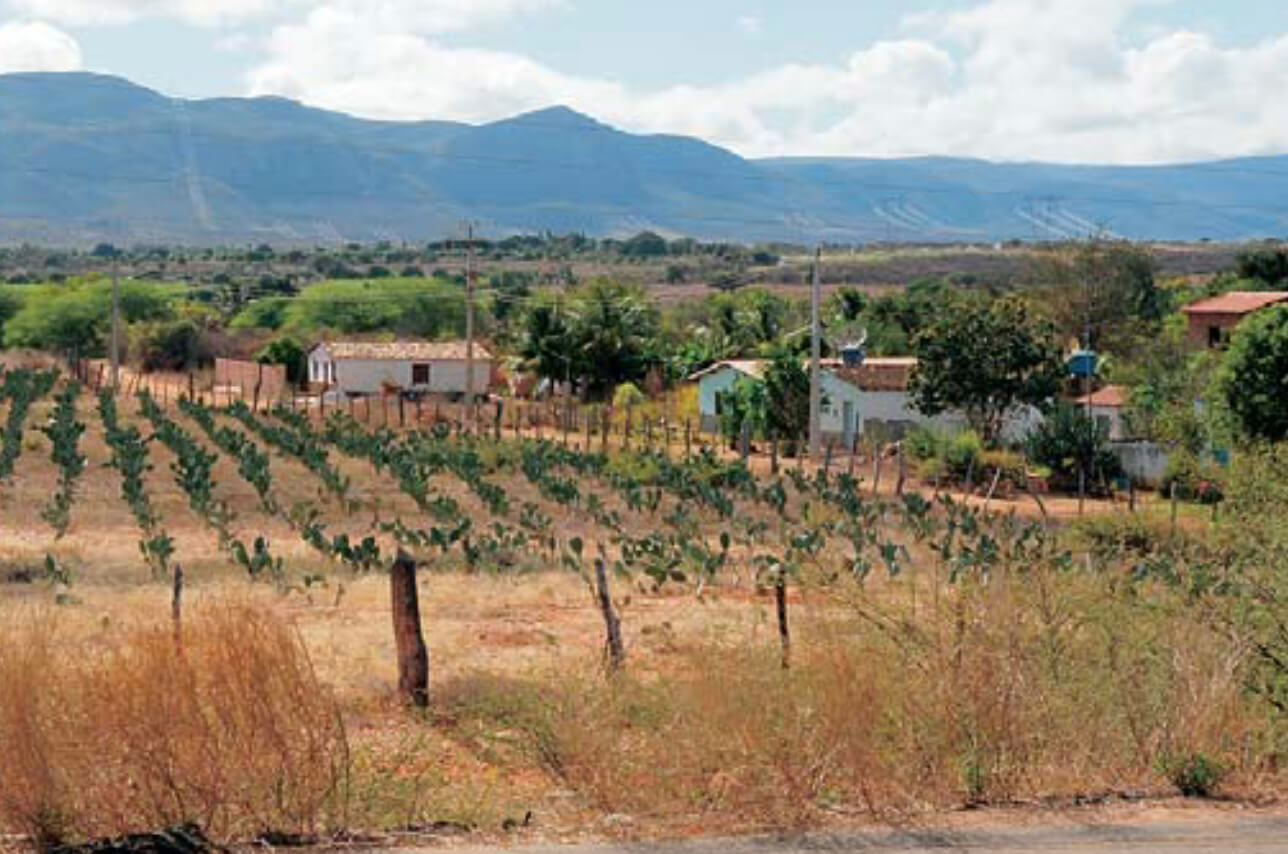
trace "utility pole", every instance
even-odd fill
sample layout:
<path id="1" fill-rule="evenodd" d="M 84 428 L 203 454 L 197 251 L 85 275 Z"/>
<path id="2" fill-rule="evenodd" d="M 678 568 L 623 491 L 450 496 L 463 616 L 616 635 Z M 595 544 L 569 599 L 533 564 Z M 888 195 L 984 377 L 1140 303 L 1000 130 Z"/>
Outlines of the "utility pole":
<path id="1" fill-rule="evenodd" d="M 120 347 L 120 306 L 119 283 L 119 260 L 114 251 L 112 265 L 112 305 L 111 328 L 111 351 L 110 355 L 111 371 L 111 384 L 114 392 L 119 391 Z"/>
<path id="2" fill-rule="evenodd" d="M 466 389 L 465 397 L 466 417 L 471 432 L 474 432 L 474 401 L 475 397 L 474 356 L 474 280 L 475 276 L 474 251 L 474 226 L 470 222 L 467 227 L 466 288 Z"/>
<path id="3" fill-rule="evenodd" d="M 816 249 L 812 281 L 811 302 L 811 353 L 809 419 L 809 452 L 811 460 L 817 462 L 822 454 L 821 415 L 821 268 L 822 247 L 820 244 Z"/>

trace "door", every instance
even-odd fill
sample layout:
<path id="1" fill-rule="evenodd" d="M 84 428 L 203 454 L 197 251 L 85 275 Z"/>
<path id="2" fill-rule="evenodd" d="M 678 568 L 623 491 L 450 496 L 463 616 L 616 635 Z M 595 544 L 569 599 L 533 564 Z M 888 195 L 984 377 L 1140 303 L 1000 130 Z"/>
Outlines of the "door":
<path id="1" fill-rule="evenodd" d="M 853 447 L 856 432 L 855 415 L 855 409 L 853 401 L 843 401 L 842 421 L 843 435 L 843 440 L 845 448 L 849 448 Z"/>

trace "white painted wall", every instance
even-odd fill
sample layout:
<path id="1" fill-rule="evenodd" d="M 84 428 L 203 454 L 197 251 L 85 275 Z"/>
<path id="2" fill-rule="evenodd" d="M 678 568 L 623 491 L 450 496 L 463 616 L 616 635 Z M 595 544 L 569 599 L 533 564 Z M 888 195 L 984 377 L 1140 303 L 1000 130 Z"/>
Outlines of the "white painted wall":
<path id="1" fill-rule="evenodd" d="M 332 384 L 341 393 L 374 394 L 382 392 L 386 386 L 397 387 L 405 390 L 444 394 L 462 394 L 466 391 L 467 365 L 466 360 L 437 360 L 426 362 L 417 362 L 413 360 L 351 359 L 333 360 L 327 348 L 319 346 L 309 354 L 309 379 L 311 383 Z M 474 391 L 484 393 L 489 390 L 492 371 L 491 360 L 476 359 L 474 366 Z M 430 364 L 430 383 L 417 385 L 412 384 L 413 364 Z"/>

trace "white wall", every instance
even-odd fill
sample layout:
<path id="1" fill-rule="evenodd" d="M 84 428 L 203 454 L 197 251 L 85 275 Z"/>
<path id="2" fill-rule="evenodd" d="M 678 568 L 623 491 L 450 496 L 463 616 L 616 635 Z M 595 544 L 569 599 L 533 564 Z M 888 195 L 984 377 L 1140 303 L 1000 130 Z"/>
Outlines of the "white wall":
<path id="1" fill-rule="evenodd" d="M 407 390 L 446 394 L 461 394 L 466 391 L 467 363 L 463 360 L 430 362 L 430 383 L 426 385 L 412 385 L 412 360 L 343 359 L 336 362 L 336 386 L 342 393 L 379 394 L 387 385 Z M 489 360 L 476 359 L 474 367 L 474 391 L 482 394 L 490 389 L 491 365 Z"/>

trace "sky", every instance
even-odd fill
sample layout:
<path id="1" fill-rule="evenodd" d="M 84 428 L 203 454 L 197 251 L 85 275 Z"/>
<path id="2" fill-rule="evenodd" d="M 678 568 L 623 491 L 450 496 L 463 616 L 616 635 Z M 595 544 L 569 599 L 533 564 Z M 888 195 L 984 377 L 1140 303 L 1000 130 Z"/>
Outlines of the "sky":
<path id="1" fill-rule="evenodd" d="M 1281 105 L 1288 86 L 1288 2 L 1284 0 L 610 0 L 0 0 L 0 72 L 87 70 L 124 76 L 175 97 L 277 95 L 365 117 L 486 122 L 559 103 L 629 131 L 693 134 L 748 156 L 898 156 L 932 154 L 1014 161 L 1161 163 L 1288 152 L 1288 119 Z"/>

